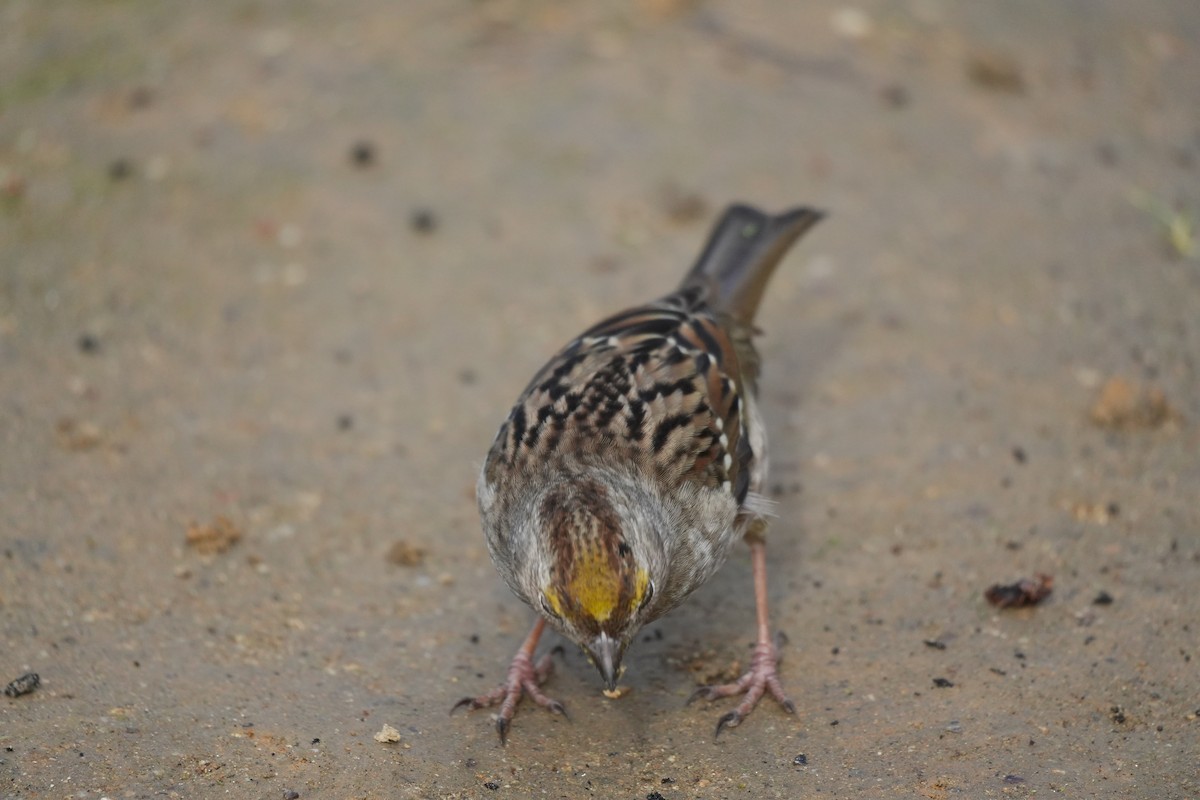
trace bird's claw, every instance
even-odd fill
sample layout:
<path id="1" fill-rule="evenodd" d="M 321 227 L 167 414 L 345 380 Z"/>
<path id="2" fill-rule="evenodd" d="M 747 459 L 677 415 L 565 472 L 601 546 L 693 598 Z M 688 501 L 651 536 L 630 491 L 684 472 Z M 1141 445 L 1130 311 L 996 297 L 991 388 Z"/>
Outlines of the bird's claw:
<path id="1" fill-rule="evenodd" d="M 714 738 L 717 738 L 726 727 L 736 727 L 744 718 L 736 709 L 721 716 L 717 723 Z"/>
<path id="2" fill-rule="evenodd" d="M 769 693 L 788 714 L 796 713 L 796 706 L 785 694 L 778 676 L 779 653 L 776 644 L 769 642 L 761 642 L 756 646 L 750 669 L 736 681 L 731 683 L 698 687 L 687 700 L 688 705 L 700 698 L 711 700 L 738 695 L 745 695 L 735 709 L 721 716 L 716 727 L 715 736 L 719 736 L 723 730 L 737 726 L 749 715 L 764 694 Z"/>
<path id="3" fill-rule="evenodd" d="M 470 710 L 477 710 L 499 704 L 500 708 L 494 716 L 496 728 L 502 746 L 506 744 L 507 735 L 520 700 L 527 694 L 538 704 L 555 714 L 560 715 L 569 721 L 565 706 L 559 701 L 545 695 L 540 689 L 540 685 L 545 682 L 553 670 L 553 663 L 549 654 L 545 655 L 534 665 L 526 652 L 518 652 L 510 667 L 505 681 L 490 692 L 474 697 L 464 697 L 451 708 L 450 714 L 465 706 Z"/>
<path id="4" fill-rule="evenodd" d="M 502 746 L 506 746 L 507 733 L 510 727 L 511 719 L 507 719 L 502 716 L 497 715 L 495 722 L 500 741 Z"/>
<path id="5" fill-rule="evenodd" d="M 450 713 L 452 714 L 460 708 L 465 706 L 469 706 L 471 711 L 483 707 L 480 703 L 478 698 L 468 696 L 461 699 L 451 708 Z"/>

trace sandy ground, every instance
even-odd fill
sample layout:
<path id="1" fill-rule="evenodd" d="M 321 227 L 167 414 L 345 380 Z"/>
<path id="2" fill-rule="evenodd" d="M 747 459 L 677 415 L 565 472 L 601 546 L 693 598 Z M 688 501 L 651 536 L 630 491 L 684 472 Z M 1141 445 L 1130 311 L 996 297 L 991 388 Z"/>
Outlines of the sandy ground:
<path id="1" fill-rule="evenodd" d="M 1200 190 L 1200 7 L 1190 0 L 810 3 L 644 1 L 568 4 L 537 0 L 164 3 L 7 0 L 0 20 L 0 683 L 36 671 L 38 689 L 0 702 L 0 797 L 492 798 L 1046 797 L 1196 798 L 1200 793 L 1200 264 L 1194 253 Z M 686 606 L 651 628 L 627 658 L 629 695 L 612 702 L 579 652 L 567 650 L 547 688 L 570 708 L 571 722 L 526 706 L 502 749 L 485 712 L 448 716 L 451 704 L 498 681 L 531 616 L 497 579 L 480 538 L 473 477 L 498 423 L 528 377 L 554 349 L 597 316 L 670 289 L 695 254 L 721 206 L 738 198 L 776 209 L 809 202 L 832 212 L 783 265 L 760 317 L 779 515 L 771 540 L 774 624 L 789 636 L 783 670 L 798 716 L 765 702 L 742 727 L 712 739 L 721 707 L 683 706 L 694 685 L 745 665 L 754 623 L 744 550 Z M 1054 593 L 1034 608 L 998 610 L 983 600 L 987 586 L 1051 573 Z M 401 741 L 374 741 L 385 723 Z"/>

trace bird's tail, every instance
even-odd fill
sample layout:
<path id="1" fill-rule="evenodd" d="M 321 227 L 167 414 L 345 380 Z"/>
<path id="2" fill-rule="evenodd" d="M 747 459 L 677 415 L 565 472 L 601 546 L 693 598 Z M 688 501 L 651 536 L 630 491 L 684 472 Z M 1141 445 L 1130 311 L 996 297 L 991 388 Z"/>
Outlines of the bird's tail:
<path id="1" fill-rule="evenodd" d="M 747 325 L 752 323 L 764 291 L 775 268 L 794 242 L 825 216 L 823 212 L 805 207 L 798 208 L 773 216 L 747 205 L 736 204 L 728 207 L 714 229 L 698 260 L 683 280 L 680 289 L 702 287 L 706 291 L 709 304 L 718 311 L 730 314 Z"/>

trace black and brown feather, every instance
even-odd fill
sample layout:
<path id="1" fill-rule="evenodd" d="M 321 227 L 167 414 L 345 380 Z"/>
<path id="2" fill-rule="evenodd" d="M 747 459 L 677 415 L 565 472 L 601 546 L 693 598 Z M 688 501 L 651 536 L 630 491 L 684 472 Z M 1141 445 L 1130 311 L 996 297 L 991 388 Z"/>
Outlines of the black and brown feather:
<path id="1" fill-rule="evenodd" d="M 741 503 L 747 490 L 745 460 L 753 456 L 742 444 L 741 394 L 745 388 L 738 350 L 728 328 L 734 321 L 722 318 L 707 305 L 699 288 L 678 291 L 656 302 L 619 313 L 590 328 L 561 351 L 534 377 L 502 426 L 485 465 L 490 483 L 543 470 L 563 458 L 573 463 L 592 454 L 638 466 L 649 477 L 668 483 L 690 481 L 712 488 L 727 487 Z"/>

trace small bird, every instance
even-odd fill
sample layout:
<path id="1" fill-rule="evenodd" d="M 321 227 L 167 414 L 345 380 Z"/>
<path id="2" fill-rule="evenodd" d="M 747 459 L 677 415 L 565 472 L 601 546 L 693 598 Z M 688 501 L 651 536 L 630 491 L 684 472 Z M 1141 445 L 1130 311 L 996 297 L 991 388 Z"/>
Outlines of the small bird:
<path id="1" fill-rule="evenodd" d="M 565 706 L 540 691 L 553 668 L 549 653 L 534 662 L 535 649 L 547 622 L 583 649 L 599 671 L 607 692 L 615 691 L 627 648 L 641 627 L 672 610 L 715 573 L 739 538 L 751 549 L 758 626 L 757 643 L 749 670 L 734 683 L 701 687 L 687 701 L 745 695 L 738 706 L 719 718 L 716 733 L 739 724 L 768 691 L 789 714 L 795 711 L 777 676 L 779 653 L 769 631 L 764 536 L 773 503 L 763 496 L 768 464 L 766 434 L 756 398 L 759 358 L 752 342 L 755 315 L 770 276 L 793 242 L 823 217 L 822 212 L 802 207 L 774 216 L 740 203 L 726 209 L 700 256 L 677 290 L 658 300 L 608 317 L 570 342 L 534 376 L 499 429 L 477 482 L 477 500 L 490 556 L 511 590 L 540 615 L 511 663 L 506 681 L 490 693 L 461 700 L 454 708 L 500 706 L 495 718 L 502 745 L 523 693 L 550 711 L 565 715 Z"/>

